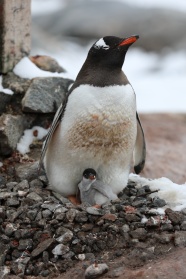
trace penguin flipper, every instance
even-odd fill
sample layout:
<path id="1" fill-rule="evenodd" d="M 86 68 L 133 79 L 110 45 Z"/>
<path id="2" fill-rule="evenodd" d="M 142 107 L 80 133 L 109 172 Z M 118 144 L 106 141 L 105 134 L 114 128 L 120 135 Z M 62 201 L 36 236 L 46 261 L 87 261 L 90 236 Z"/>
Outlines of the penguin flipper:
<path id="1" fill-rule="evenodd" d="M 146 146 L 144 134 L 143 129 L 138 115 L 136 112 L 137 124 L 137 134 L 135 146 L 133 154 L 134 158 L 134 169 L 136 174 L 139 174 L 143 169 L 145 164 L 146 154 Z"/>
<path id="2" fill-rule="evenodd" d="M 39 171 L 42 166 L 43 160 L 47 149 L 50 141 L 53 135 L 53 134 L 57 127 L 63 114 L 63 113 L 65 106 L 66 105 L 61 104 L 56 113 L 54 119 L 47 135 L 45 141 L 44 141 L 42 150 L 38 166 L 38 169 Z"/>

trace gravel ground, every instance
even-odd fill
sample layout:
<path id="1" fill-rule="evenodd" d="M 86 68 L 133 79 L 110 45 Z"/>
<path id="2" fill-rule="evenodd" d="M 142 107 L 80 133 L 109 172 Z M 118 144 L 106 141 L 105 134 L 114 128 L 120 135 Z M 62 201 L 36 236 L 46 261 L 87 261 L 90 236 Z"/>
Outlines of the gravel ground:
<path id="1" fill-rule="evenodd" d="M 156 198 L 150 198 L 151 191 L 148 184 L 138 189 L 133 181 L 129 181 L 128 186 L 120 194 L 117 200 L 99 209 L 93 207 L 75 206 L 63 197 L 47 189 L 47 180 L 44 174 L 38 176 L 36 171 L 34 162 L 26 162 L 22 158 L 22 164 L 19 156 L 14 154 L 13 158 L 8 160 L 1 169 L 0 186 L 0 278 L 8 278 L 14 276 L 24 278 L 44 277 L 52 278 L 72 268 L 78 263 L 82 262 L 82 274 L 85 274 L 85 278 L 97 278 L 97 269 L 101 269 L 101 274 L 108 272 L 111 263 L 124 256 L 123 266 L 134 268 L 139 267 L 166 254 L 176 248 L 186 246 L 186 210 L 175 212 L 168 208 L 164 216 L 159 215 L 155 209 L 164 206 L 166 202 L 158 197 L 158 192 Z M 19 161 L 17 168 L 12 167 L 11 161 Z M 118 274 L 112 273 L 110 278 L 115 278 Z M 90 272 L 91 266 L 94 271 Z"/>

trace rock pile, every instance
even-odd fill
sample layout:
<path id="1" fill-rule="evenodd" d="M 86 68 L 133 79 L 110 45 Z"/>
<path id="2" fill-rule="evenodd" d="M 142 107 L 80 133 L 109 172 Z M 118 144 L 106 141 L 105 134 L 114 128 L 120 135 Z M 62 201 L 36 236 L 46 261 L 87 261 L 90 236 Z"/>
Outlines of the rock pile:
<path id="1" fill-rule="evenodd" d="M 109 261 L 124 255 L 124 265 L 133 267 L 140 266 L 162 254 L 166 253 L 175 246 L 186 246 L 186 209 L 181 212 L 175 212 L 168 208 L 165 211 L 165 215 L 159 215 L 156 209 L 164 206 L 166 202 L 158 197 L 158 192 L 156 198 L 150 198 L 151 191 L 148 185 L 138 188 L 134 181 L 129 181 L 128 186 L 119 194 L 119 199 L 99 209 L 93 207 L 75 206 L 63 197 L 50 191 L 47 187 L 46 176 L 42 175 L 36 178 L 29 180 L 25 178 L 19 182 L 14 181 L 8 182 L 2 179 L 0 185 L 0 277 L 4 278 L 5 274 L 14 274 L 20 277 L 27 275 L 48 277 L 51 273 L 58 275 L 66 271 L 80 260 L 85 269 L 92 264 L 96 263 L 109 265 Z M 92 278 L 90 274 L 87 270 L 85 278 Z"/>
<path id="2" fill-rule="evenodd" d="M 0 157 L 10 155 L 15 148 L 25 129 L 28 129 L 32 126 L 38 124 L 47 129 L 50 122 L 51 123 L 54 114 L 64 99 L 70 84 L 74 81 L 60 77 L 52 77 L 28 79 L 24 79 L 15 75 L 12 71 L 2 77 L 2 86 L 12 90 L 14 94 L 10 95 L 0 92 Z M 43 69 L 43 66 L 49 71 L 51 70 L 50 63 L 52 60 L 52 71 L 60 72 L 59 65 L 54 63 L 55 60 L 46 56 L 37 56 L 33 61 Z M 40 63 L 38 64 L 38 58 Z"/>

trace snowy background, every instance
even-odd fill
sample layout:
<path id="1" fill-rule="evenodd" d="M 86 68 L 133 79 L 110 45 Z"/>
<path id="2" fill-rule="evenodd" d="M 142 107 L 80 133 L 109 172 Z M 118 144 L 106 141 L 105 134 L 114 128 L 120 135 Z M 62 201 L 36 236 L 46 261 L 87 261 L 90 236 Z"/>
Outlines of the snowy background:
<path id="1" fill-rule="evenodd" d="M 139 112 L 177 112 L 186 113 L 186 50 L 174 51 L 167 51 L 162 54 L 145 52 L 144 50 L 136 48 L 133 45 L 127 54 L 124 67 L 124 70 L 129 80 L 132 84 L 135 90 L 137 97 L 137 106 Z M 66 77 L 74 79 L 86 57 L 88 51 L 93 41 L 85 45 L 74 43 L 68 41 L 64 41 L 55 46 L 52 44 L 42 48 L 32 48 L 32 55 L 41 54 L 45 54 L 54 57 L 67 71 Z M 175 1 L 171 0 L 166 0 L 162 1 L 158 0 L 119 0 L 130 4 L 144 7 L 148 10 L 149 8 L 154 7 L 166 8 L 180 10 L 186 13 L 186 0 L 180 0 Z M 67 5 L 68 1 L 54 0 L 32 0 L 32 12 L 33 16 L 47 14 L 55 11 Z"/>

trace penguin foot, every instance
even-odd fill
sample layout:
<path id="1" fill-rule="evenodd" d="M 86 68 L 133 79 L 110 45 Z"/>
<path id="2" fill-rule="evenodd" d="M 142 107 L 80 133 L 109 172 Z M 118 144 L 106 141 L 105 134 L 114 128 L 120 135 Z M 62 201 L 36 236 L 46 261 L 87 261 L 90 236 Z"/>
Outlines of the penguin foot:
<path id="1" fill-rule="evenodd" d="M 76 205 L 80 205 L 80 202 L 76 195 L 72 195 L 68 196 L 68 198 L 72 204 Z"/>
<path id="2" fill-rule="evenodd" d="M 93 207 L 100 209 L 101 207 L 102 206 L 98 204 L 94 204 L 96 205 L 93 205 Z"/>

